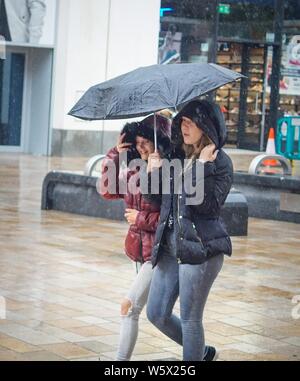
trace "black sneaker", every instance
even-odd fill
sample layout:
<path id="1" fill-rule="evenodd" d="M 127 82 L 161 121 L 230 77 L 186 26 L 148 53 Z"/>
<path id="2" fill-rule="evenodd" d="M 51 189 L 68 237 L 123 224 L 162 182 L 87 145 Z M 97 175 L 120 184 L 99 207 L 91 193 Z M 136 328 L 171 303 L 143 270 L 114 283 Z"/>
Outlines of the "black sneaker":
<path id="1" fill-rule="evenodd" d="M 218 357 L 218 352 L 217 352 L 215 347 L 210 346 L 206 346 L 205 348 L 205 352 L 204 356 L 203 361 L 216 361 Z"/>

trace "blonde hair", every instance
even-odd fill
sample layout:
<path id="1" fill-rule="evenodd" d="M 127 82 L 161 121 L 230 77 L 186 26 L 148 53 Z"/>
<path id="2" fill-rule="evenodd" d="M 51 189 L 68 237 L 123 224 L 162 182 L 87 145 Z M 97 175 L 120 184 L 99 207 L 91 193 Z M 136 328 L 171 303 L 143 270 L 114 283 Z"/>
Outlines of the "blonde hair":
<path id="1" fill-rule="evenodd" d="M 186 158 L 194 160 L 198 159 L 200 156 L 202 149 L 206 146 L 210 144 L 213 144 L 213 142 L 207 135 L 203 133 L 203 135 L 197 145 L 195 149 L 194 145 L 188 145 L 184 143 L 182 144 L 182 148 L 185 153 Z"/>
<path id="2" fill-rule="evenodd" d="M 213 143 L 213 142 L 207 135 L 203 133 L 202 137 L 198 143 L 196 148 L 192 145 L 188 145 L 184 143 L 182 144 L 182 148 L 185 153 L 186 158 L 189 159 L 185 164 L 183 170 L 182 169 L 182 174 L 186 173 L 192 166 L 195 161 L 200 157 L 200 154 L 203 148 L 208 145 Z"/>

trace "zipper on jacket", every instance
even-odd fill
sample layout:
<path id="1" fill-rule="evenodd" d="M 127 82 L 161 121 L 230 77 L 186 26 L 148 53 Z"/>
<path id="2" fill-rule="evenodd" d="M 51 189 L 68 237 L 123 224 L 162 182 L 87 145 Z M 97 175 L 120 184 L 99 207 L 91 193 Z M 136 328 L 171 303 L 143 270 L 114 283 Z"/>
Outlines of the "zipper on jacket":
<path id="1" fill-rule="evenodd" d="M 181 234 L 181 230 L 180 217 L 181 217 L 179 211 L 180 213 L 180 200 L 182 197 L 183 196 L 178 194 L 177 197 L 177 216 L 179 228 L 179 232 L 180 240 L 183 240 L 183 238 Z M 183 173 L 181 173 L 181 184 L 182 186 L 182 182 L 183 178 L 182 177 Z"/>
<path id="2" fill-rule="evenodd" d="M 143 264 L 145 262 L 143 257 L 142 250 L 142 235 L 140 230 L 140 253 L 141 263 Z"/>
<path id="3" fill-rule="evenodd" d="M 182 231 L 180 221 L 180 217 L 181 217 L 179 212 L 180 210 L 180 197 L 178 193 L 177 198 L 177 217 L 179 229 L 179 237 L 180 241 L 183 241 Z M 177 253 L 177 261 L 180 265 L 181 264 L 181 260 L 179 255 Z"/>
<path id="4" fill-rule="evenodd" d="M 139 230 L 141 231 L 139 232 L 140 238 L 140 250 L 139 255 L 140 253 L 141 262 L 142 264 L 145 263 L 143 256 L 143 252 L 142 239 L 142 233 L 140 228 Z M 141 197 L 140 200 L 140 205 L 137 205 L 137 210 L 140 211 L 141 211 Z"/>
<path id="5" fill-rule="evenodd" d="M 180 220 L 182 216 L 180 216 L 180 200 L 182 197 L 182 193 L 181 195 L 177 194 L 177 216 L 179 231 L 179 240 L 183 242 L 183 238 L 181 225 Z M 178 252 L 176 255 L 178 264 L 182 264 L 181 259 L 179 254 L 179 249 L 180 245 L 178 247 Z M 174 176 L 173 178 L 173 192 L 175 196 L 175 191 Z M 183 177 L 183 172 L 181 172 L 181 176 L 180 177 L 181 181 L 181 185 L 182 187 Z M 181 190 L 183 189 L 181 186 Z"/>
<path id="6" fill-rule="evenodd" d="M 198 234 L 195 223 L 193 222 L 192 224 L 193 228 L 195 231 L 196 236 L 200 243 L 203 245 L 203 244 L 202 240 Z"/>
<path id="7" fill-rule="evenodd" d="M 180 216 L 180 212 L 179 214 L 180 206 L 179 195 L 177 195 L 177 216 L 179 228 L 179 231 L 180 239 L 182 238 L 181 235 L 181 231 Z"/>
<path id="8" fill-rule="evenodd" d="M 182 216 L 180 216 L 180 200 L 182 197 L 182 196 L 178 194 L 177 197 L 177 215 L 179 230 L 179 238 L 181 242 L 183 239 L 181 225 L 180 221 Z M 200 243 L 203 245 L 203 243 L 197 232 L 196 227 L 193 221 L 192 225 L 196 233 L 196 235 Z M 181 261 L 180 256 L 177 256 L 177 261 L 180 265 L 181 263 Z"/>

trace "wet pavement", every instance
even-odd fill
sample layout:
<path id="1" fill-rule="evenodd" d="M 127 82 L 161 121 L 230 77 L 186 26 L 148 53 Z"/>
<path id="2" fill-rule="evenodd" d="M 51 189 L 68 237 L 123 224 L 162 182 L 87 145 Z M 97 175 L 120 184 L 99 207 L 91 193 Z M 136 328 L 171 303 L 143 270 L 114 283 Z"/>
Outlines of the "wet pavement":
<path id="1" fill-rule="evenodd" d="M 6 315 L 0 310 L 0 352 L 0 360 L 81 360 L 114 359 L 119 329 L 119 303 L 129 287 L 134 276 L 132 264 L 123 253 L 123 244 L 127 226 L 126 222 L 118 222 L 51 211 L 40 211 L 42 180 L 51 169 L 79 171 L 83 169 L 86 159 L 34 157 L 28 155 L 0 154 L 0 306 L 6 304 Z M 300 303 L 300 230 L 298 224 L 249 218 L 249 237 L 233 237 L 233 258 L 227 258 L 208 300 L 204 318 L 207 343 L 216 346 L 220 353 L 220 360 L 300 360 L 300 310 L 294 302 Z M 133 360 L 149 360 L 171 358 L 181 359 L 181 348 L 166 338 L 148 322 L 143 311 L 140 327 L 140 333 Z M 253 154 L 239 154 L 229 149 L 236 169 L 246 170 Z"/>

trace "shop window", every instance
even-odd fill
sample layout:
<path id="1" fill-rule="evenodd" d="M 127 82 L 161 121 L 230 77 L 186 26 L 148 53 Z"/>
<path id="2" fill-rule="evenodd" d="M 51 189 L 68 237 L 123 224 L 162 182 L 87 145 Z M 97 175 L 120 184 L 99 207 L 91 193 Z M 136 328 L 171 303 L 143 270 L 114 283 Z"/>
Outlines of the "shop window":
<path id="1" fill-rule="evenodd" d="M 270 97 L 265 90 L 267 83 L 266 58 L 268 49 L 266 45 L 224 42 L 219 42 L 218 46 L 217 63 L 230 69 L 247 75 L 248 79 L 241 82 L 236 82 L 222 87 L 217 91 L 216 100 L 221 107 L 224 115 L 228 131 L 228 136 L 227 143 L 236 145 L 240 139 L 244 142 L 243 145 L 247 144 L 247 148 L 259 149 L 261 130 L 266 118 L 269 113 Z"/>

